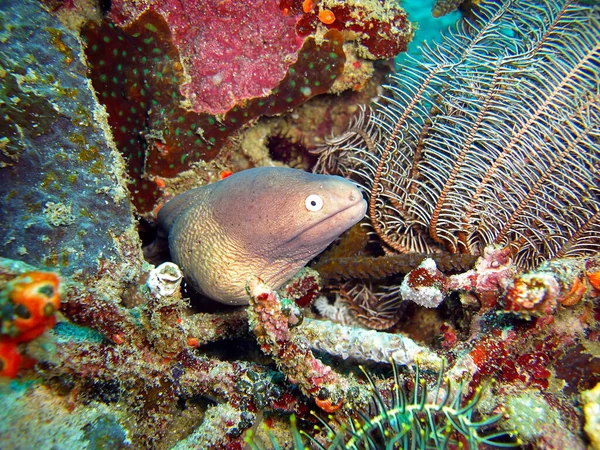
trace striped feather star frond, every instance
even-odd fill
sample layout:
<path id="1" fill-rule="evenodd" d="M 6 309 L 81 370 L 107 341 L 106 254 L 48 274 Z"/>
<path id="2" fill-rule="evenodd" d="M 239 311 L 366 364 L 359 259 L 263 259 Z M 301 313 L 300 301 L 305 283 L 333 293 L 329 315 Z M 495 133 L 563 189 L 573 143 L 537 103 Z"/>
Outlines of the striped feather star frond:
<path id="1" fill-rule="evenodd" d="M 482 7 L 476 23 L 463 22 L 437 46 L 423 48 L 423 57 L 392 76 L 385 95 L 373 108 L 364 108 L 345 133 L 329 140 L 322 150 L 317 170 L 353 177 L 369 194 L 369 215 L 374 231 L 388 247 L 398 252 L 421 252 L 444 251 L 478 254 L 488 244 L 510 245 L 517 262 L 527 269 L 550 257 L 586 255 L 600 250 L 600 6 L 560 0 L 534 0 L 529 2 L 509 1 Z"/>

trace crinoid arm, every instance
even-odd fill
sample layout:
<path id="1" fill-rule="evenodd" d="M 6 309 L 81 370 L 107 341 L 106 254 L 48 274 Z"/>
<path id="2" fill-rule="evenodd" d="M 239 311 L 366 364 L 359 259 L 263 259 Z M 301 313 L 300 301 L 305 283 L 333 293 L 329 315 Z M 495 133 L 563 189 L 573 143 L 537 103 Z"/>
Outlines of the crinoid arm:
<path id="1" fill-rule="evenodd" d="M 411 61 L 390 78 L 386 93 L 374 107 L 363 110 L 346 134 L 328 141 L 327 168 L 338 168 L 355 178 L 369 193 L 369 216 L 372 227 L 385 246 L 397 252 L 433 252 L 442 250 L 478 255 L 489 243 L 509 246 L 518 265 L 530 269 L 546 259 L 564 256 L 580 256 L 600 251 L 600 138 L 600 5 L 569 0 L 536 0 L 528 2 L 491 2 L 482 7 L 474 22 L 463 21 L 435 47 L 424 45 L 422 59 Z"/>

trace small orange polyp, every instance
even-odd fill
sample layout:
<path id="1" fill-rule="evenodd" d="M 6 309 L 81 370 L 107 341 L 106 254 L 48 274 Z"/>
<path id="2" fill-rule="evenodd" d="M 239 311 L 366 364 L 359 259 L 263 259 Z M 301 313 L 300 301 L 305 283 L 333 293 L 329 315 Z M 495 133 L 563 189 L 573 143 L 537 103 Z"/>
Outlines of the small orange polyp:
<path id="1" fill-rule="evenodd" d="M 597 271 L 593 272 L 588 272 L 587 275 L 588 279 L 592 285 L 596 290 L 600 291 L 600 271 Z"/>
<path id="2" fill-rule="evenodd" d="M 318 398 L 315 398 L 315 402 L 317 406 L 321 409 L 326 412 L 331 413 L 338 411 L 343 406 L 344 400 L 340 399 L 338 403 L 333 405 L 331 399 L 326 399 L 322 400 Z"/>
<path id="3" fill-rule="evenodd" d="M 219 175 L 219 179 L 222 180 L 232 175 L 234 173 L 230 170 L 223 170 Z"/>
<path id="4" fill-rule="evenodd" d="M 121 345 L 125 343 L 125 339 L 121 334 L 117 333 L 116 333 L 111 336 L 112 341 L 117 345 Z"/>
<path id="5" fill-rule="evenodd" d="M 558 300 L 561 305 L 566 306 L 572 306 L 578 303 L 582 299 L 584 294 L 586 290 L 585 286 L 579 278 L 575 278 L 572 285 L 571 289 L 562 297 Z"/>
<path id="6" fill-rule="evenodd" d="M 308 13 L 313 10 L 314 4 L 312 0 L 304 0 L 302 3 L 303 12 L 306 13 Z"/>
<path id="7" fill-rule="evenodd" d="M 320 21 L 324 24 L 328 25 L 333 23 L 336 19 L 334 14 L 331 10 L 324 9 L 319 12 L 318 17 Z"/>

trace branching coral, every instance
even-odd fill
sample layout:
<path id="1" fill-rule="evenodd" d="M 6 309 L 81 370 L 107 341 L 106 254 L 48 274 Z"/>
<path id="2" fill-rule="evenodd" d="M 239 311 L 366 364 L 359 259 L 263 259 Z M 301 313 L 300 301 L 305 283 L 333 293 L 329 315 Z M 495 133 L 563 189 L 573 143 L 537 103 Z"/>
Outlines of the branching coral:
<path id="1" fill-rule="evenodd" d="M 317 395 L 317 402 L 324 409 L 333 411 L 340 408 L 344 401 L 344 391 L 347 391 L 338 375 L 331 368 L 315 358 L 306 344 L 290 334 L 287 322 L 295 323 L 296 319 L 291 316 L 289 318 L 284 315 L 279 297 L 258 279 L 249 280 L 248 291 L 251 300 L 249 312 L 250 327 L 257 337 L 263 351 L 273 356 L 276 361 L 291 382 L 298 385 L 305 395 Z"/>
<path id="2" fill-rule="evenodd" d="M 70 285 L 62 310 L 66 317 L 79 326 L 63 322 L 47 337 L 42 347 L 33 347 L 27 350 L 41 361 L 40 368 L 46 376 L 69 380 L 81 395 L 104 398 L 106 403 L 117 403 L 128 411 L 135 423 L 130 432 L 131 439 L 140 445 L 168 447 L 191 432 L 201 422 L 201 414 L 193 421 L 188 415 L 193 411 L 200 414 L 202 403 L 217 400 L 227 406 L 241 422 L 235 426 L 230 422 L 213 434 L 215 445 L 224 446 L 239 440 L 241 431 L 253 424 L 256 407 L 267 410 L 294 411 L 298 404 L 287 388 L 265 367 L 255 363 L 229 362 L 197 354 L 194 350 L 202 345 L 234 336 L 240 332 L 238 317 L 234 315 L 216 317 L 201 315 L 188 318 L 183 315 L 185 304 L 181 299 L 171 297 L 161 298 L 148 297 L 146 305 L 132 309 L 127 309 L 94 292 L 77 285 Z M 219 332 L 218 321 L 226 321 L 231 332 Z M 187 429 L 173 430 L 172 423 L 187 422 Z M 95 336 L 84 332 L 86 326 L 96 331 Z M 286 395 L 289 400 L 284 404 L 278 404 Z M 180 407 L 189 401 L 189 409 Z M 187 334 L 188 329 L 198 334 Z"/>

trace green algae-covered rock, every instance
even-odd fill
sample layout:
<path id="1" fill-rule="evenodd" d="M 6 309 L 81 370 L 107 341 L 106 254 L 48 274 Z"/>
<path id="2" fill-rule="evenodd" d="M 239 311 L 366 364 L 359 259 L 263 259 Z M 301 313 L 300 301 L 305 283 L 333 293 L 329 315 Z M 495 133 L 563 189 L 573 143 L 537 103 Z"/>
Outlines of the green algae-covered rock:
<path id="1" fill-rule="evenodd" d="M 134 277 L 141 262 L 128 191 L 125 187 L 124 164 L 108 134 L 104 109 L 99 106 L 87 77 L 80 44 L 77 38 L 35 0 L 12 1 L 0 0 L 0 158 L 0 236 L 1 256 L 22 261 L 41 268 L 56 270 L 81 281 L 110 272 L 113 279 Z"/>

